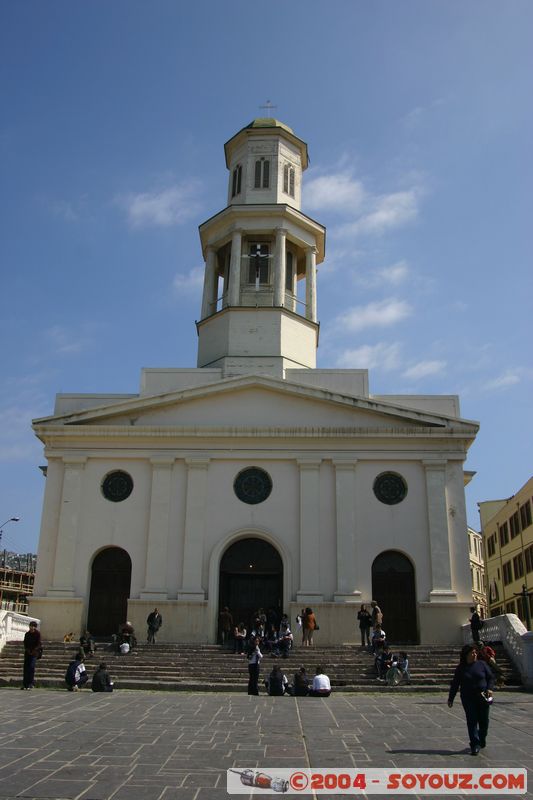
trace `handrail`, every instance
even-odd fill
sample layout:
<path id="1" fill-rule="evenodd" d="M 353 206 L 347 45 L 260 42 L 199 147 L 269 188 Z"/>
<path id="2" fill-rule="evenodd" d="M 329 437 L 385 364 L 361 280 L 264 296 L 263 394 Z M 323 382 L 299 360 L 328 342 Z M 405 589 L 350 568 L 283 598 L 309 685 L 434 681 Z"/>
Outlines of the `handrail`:
<path id="1" fill-rule="evenodd" d="M 29 622 L 33 620 L 39 624 L 40 620 L 36 618 L 21 614 L 12 611 L 0 610 L 0 652 L 8 641 L 23 641 L 25 635 L 28 630 Z"/>
<path id="2" fill-rule="evenodd" d="M 481 639 L 488 642 L 501 642 L 507 654 L 520 674 L 523 685 L 529 689 L 533 689 L 533 633 L 528 631 L 518 617 L 514 614 L 505 614 L 486 619 L 480 632 Z M 464 644 L 473 642 L 469 624 L 462 625 L 463 639 Z"/>

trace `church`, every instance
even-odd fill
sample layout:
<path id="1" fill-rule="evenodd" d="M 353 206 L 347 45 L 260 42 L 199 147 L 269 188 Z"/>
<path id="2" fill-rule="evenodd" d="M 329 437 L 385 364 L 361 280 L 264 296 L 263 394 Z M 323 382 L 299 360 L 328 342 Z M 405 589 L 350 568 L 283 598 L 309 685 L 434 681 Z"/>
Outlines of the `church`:
<path id="1" fill-rule="evenodd" d="M 258 607 L 284 610 L 293 622 L 302 607 L 312 607 L 321 626 L 314 643 L 321 645 L 359 642 L 356 613 L 361 603 L 376 599 L 384 612 L 384 629 L 392 643 L 458 643 L 472 601 L 464 488 L 466 455 L 479 426 L 460 417 L 458 396 L 373 395 L 365 369 L 318 369 L 317 268 L 325 268 L 325 228 L 301 210 L 302 176 L 308 165 L 308 146 L 285 123 L 258 118 L 235 134 L 224 146 L 228 183 L 227 205 L 198 228 L 206 268 L 198 332 L 197 368 L 142 368 L 138 395 L 58 394 L 53 415 L 33 421 L 34 432 L 44 445 L 47 467 L 36 580 L 29 613 L 40 618 L 44 636 L 54 639 L 87 626 L 94 635 L 110 635 L 128 618 L 144 639 L 146 616 L 156 605 L 163 615 L 162 641 L 215 643 L 220 609 L 228 605 L 235 620 L 247 622 Z"/>

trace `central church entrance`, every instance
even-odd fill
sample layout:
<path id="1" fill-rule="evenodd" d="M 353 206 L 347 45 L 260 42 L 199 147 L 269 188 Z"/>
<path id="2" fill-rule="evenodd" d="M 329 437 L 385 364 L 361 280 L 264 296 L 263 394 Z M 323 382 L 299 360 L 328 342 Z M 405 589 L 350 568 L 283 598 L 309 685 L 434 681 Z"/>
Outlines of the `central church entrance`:
<path id="1" fill-rule="evenodd" d="M 108 547 L 100 552 L 94 559 L 92 567 L 87 627 L 90 632 L 97 636 L 107 636 L 117 633 L 119 625 L 126 621 L 127 605 L 130 592 L 132 563 L 130 557 L 126 551 L 118 547 Z"/>
<path id="2" fill-rule="evenodd" d="M 384 615 L 383 626 L 387 636 L 387 641 L 397 644 L 418 643 L 415 577 L 412 563 L 406 556 L 397 551 L 390 550 L 382 553 L 376 558 L 372 566 L 372 597 L 376 600 Z"/>
<path id="3" fill-rule="evenodd" d="M 226 550 L 221 560 L 220 567 L 219 596 L 219 612 L 226 606 L 231 610 L 235 624 L 243 621 L 249 631 L 253 621 L 253 614 L 259 608 L 273 608 L 280 614 L 283 610 L 283 565 L 280 555 L 274 547 L 264 540 L 257 538 L 245 538 L 237 541 Z"/>

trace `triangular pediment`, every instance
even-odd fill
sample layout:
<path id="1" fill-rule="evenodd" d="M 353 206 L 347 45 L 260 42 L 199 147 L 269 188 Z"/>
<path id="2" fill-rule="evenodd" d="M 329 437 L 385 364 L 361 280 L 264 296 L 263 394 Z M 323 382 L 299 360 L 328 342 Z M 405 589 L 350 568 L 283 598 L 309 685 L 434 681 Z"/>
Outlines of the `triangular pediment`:
<path id="1" fill-rule="evenodd" d="M 260 375 L 229 378 L 212 383 L 183 390 L 148 396 L 136 396 L 75 412 L 34 420 L 35 432 L 47 426 L 97 426 L 101 427 L 134 426 L 138 428 L 210 428 L 214 427 L 241 428 L 351 428 L 379 430 L 404 429 L 435 429 L 444 432 L 452 427 L 470 429 L 475 423 L 406 407 L 367 397 L 358 397 L 332 392 L 321 388 Z"/>

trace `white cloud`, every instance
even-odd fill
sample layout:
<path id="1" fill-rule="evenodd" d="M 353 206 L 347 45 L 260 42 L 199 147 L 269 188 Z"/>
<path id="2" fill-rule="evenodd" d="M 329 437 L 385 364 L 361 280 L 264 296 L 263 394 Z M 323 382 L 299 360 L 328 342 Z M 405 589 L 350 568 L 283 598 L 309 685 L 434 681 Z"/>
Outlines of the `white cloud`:
<path id="1" fill-rule="evenodd" d="M 304 186 L 304 192 L 305 206 L 313 211 L 333 210 L 348 213 L 352 213 L 360 207 L 365 197 L 365 192 L 362 182 L 354 180 L 349 172 L 319 176 L 307 181 Z"/>
<path id="2" fill-rule="evenodd" d="M 404 378 L 417 380 L 432 375 L 442 373 L 446 366 L 446 362 L 439 360 L 432 360 L 430 361 L 421 361 L 408 368 L 403 374 Z"/>
<path id="3" fill-rule="evenodd" d="M 335 322 L 335 327 L 351 331 L 358 331 L 372 327 L 388 327 L 408 317 L 412 314 L 412 307 L 405 301 L 391 298 L 376 302 L 371 302 L 364 306 L 357 306 L 345 312 L 339 316 Z"/>
<path id="4" fill-rule="evenodd" d="M 343 224 L 336 229 L 336 234 L 340 236 L 350 236 L 362 234 L 380 235 L 390 229 L 399 227 L 415 219 L 419 212 L 418 202 L 419 192 L 416 188 L 410 190 L 386 194 L 373 198 L 368 211 L 352 222 Z"/>
<path id="5" fill-rule="evenodd" d="M 386 267 L 379 268 L 368 274 L 357 276 L 357 282 L 369 288 L 391 285 L 397 286 L 405 282 L 410 275 L 410 269 L 406 261 L 403 260 Z"/>
<path id="6" fill-rule="evenodd" d="M 196 180 L 191 180 L 158 191 L 130 194 L 117 198 L 117 203 L 126 210 L 131 227 L 136 228 L 155 226 L 169 226 L 182 224 L 197 214 L 200 209 L 199 196 L 201 189 L 201 183 Z"/>
<path id="7" fill-rule="evenodd" d="M 173 287 L 177 292 L 184 293 L 198 290 L 203 285 L 204 273 L 204 266 L 195 266 L 187 273 L 177 273 L 174 278 L 173 283 Z"/>
<path id="8" fill-rule="evenodd" d="M 521 382 L 520 370 L 509 370 L 490 381 L 487 382 L 484 387 L 487 390 L 494 390 L 503 389 Z"/>
<path id="9" fill-rule="evenodd" d="M 403 283 L 409 275 L 409 268 L 406 262 L 402 260 L 388 267 L 385 267 L 379 270 L 377 274 L 383 280 L 396 285 Z"/>
<path id="10" fill-rule="evenodd" d="M 389 344 L 381 342 L 374 345 L 363 345 L 357 348 L 343 350 L 337 358 L 335 365 L 341 368 L 362 369 L 378 369 L 389 371 L 400 368 L 400 347 L 397 343 Z"/>

